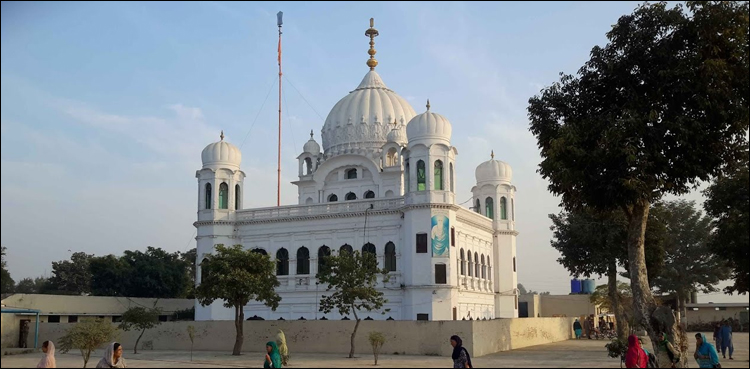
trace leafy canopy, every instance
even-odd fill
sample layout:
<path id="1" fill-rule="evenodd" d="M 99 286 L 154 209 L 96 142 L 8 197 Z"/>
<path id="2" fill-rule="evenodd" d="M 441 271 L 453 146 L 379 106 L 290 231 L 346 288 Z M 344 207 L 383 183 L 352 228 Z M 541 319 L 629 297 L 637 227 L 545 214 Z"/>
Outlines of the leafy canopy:
<path id="1" fill-rule="evenodd" d="M 359 310 L 371 311 L 380 309 L 387 302 L 382 293 L 376 289 L 378 275 L 382 275 L 384 282 L 388 280 L 387 269 L 378 269 L 376 256 L 368 252 L 360 253 L 357 249 L 353 253 L 345 252 L 335 256 L 328 256 L 317 276 L 321 284 L 327 285 L 326 291 L 332 293 L 322 296 L 319 308 L 321 312 L 329 313 L 335 309 L 342 315 L 346 316 L 353 313 L 356 317 Z"/>
<path id="2" fill-rule="evenodd" d="M 74 349 L 79 349 L 83 357 L 85 368 L 93 351 L 104 345 L 113 341 L 117 334 L 115 326 L 110 322 L 103 319 L 90 320 L 86 319 L 71 326 L 65 335 L 59 339 L 59 343 L 60 351 L 64 354 Z"/>

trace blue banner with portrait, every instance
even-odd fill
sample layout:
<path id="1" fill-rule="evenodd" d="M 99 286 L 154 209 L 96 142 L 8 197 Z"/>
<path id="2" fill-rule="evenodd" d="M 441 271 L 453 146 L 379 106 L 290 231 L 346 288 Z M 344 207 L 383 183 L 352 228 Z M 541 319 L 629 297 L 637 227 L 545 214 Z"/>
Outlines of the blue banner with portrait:
<path id="1" fill-rule="evenodd" d="M 435 257 L 449 257 L 449 252 L 450 235 L 449 226 L 449 217 L 445 214 L 433 214 L 431 218 L 431 234 L 432 256 Z"/>

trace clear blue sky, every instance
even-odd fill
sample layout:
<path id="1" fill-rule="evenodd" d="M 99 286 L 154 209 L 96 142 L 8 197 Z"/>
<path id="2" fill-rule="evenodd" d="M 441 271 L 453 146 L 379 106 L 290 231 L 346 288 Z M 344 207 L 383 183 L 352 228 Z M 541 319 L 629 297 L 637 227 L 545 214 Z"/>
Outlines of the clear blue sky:
<path id="1" fill-rule="evenodd" d="M 489 158 L 490 149 L 513 166 L 517 188 L 519 280 L 529 288 L 565 294 L 569 287 L 567 272 L 555 262 L 558 255 L 549 245 L 549 213 L 558 212 L 557 200 L 546 191 L 546 183 L 535 173 L 539 155 L 525 115 L 528 98 L 557 79 L 559 72 L 574 73 L 587 58 L 592 46 L 605 43 L 605 34 L 620 15 L 632 12 L 638 2 L 396 3 L 276 3 L 194 2 L 128 3 L 64 2 L 28 3 L 2 2 L 1 68 L 2 244 L 9 248 L 9 269 L 16 280 L 50 273 L 50 262 L 70 257 L 69 250 L 105 254 L 154 246 L 177 252 L 194 246 L 197 184 L 193 174 L 200 166 L 200 151 L 224 130 L 229 141 L 242 146 L 246 207 L 272 206 L 275 193 L 276 100 L 273 92 L 260 109 L 276 77 L 276 11 L 284 10 L 284 125 L 282 202 L 296 204 L 296 158 L 311 129 L 318 135 L 329 109 L 358 84 L 366 70 L 368 41 L 364 33 L 372 16 L 381 35 L 376 39 L 378 71 L 386 83 L 421 112 L 428 97 L 434 110 L 446 116 L 453 124 L 453 143 L 458 149 L 458 201 L 469 200 L 476 165 Z M 699 193 L 688 196 L 702 203 Z"/>

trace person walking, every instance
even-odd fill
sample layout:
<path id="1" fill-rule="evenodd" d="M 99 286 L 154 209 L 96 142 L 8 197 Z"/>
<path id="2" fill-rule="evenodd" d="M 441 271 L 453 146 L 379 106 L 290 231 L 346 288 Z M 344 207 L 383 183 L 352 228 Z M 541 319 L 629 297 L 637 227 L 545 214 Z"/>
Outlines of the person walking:
<path id="1" fill-rule="evenodd" d="M 454 335 L 450 337 L 450 342 L 453 348 L 452 358 L 454 363 L 453 368 L 473 368 L 470 356 L 467 350 L 463 347 L 461 337 Z"/>
<path id="2" fill-rule="evenodd" d="M 582 328 L 581 324 L 578 319 L 575 319 L 574 323 L 573 324 L 573 328 L 575 333 L 576 339 L 580 339 L 582 334 Z"/>
<path id="3" fill-rule="evenodd" d="M 282 368 L 282 361 L 280 353 L 277 345 L 275 341 L 269 341 L 266 345 L 266 350 L 267 352 L 265 356 L 264 364 L 264 368 Z"/>
<path id="4" fill-rule="evenodd" d="M 713 337 L 716 349 L 720 349 L 721 347 L 721 332 L 722 326 L 721 322 L 717 322 L 715 325 L 714 330 Z"/>
<path id="5" fill-rule="evenodd" d="M 625 359 L 626 368 L 646 368 L 648 364 L 648 357 L 647 355 L 640 345 L 638 337 L 634 335 L 630 335 L 628 338 L 628 348 Z"/>
<path id="6" fill-rule="evenodd" d="M 715 348 L 712 344 L 707 341 L 706 335 L 702 333 L 698 333 L 695 335 L 696 339 L 696 353 L 695 351 L 694 356 L 700 368 L 722 368 L 719 360 L 718 354 Z"/>
<path id="7" fill-rule="evenodd" d="M 103 357 L 97 365 L 96 368 L 126 368 L 126 364 L 124 359 L 122 356 L 123 352 L 123 348 L 121 344 L 116 342 L 112 342 L 106 349 L 104 353 Z"/>
<path id="8" fill-rule="evenodd" d="M 721 349 L 723 358 L 726 359 L 727 349 L 729 352 L 729 359 L 733 361 L 733 353 L 734 349 L 732 339 L 733 338 L 732 329 L 729 320 L 725 320 L 720 332 L 721 342 Z"/>
<path id="9" fill-rule="evenodd" d="M 42 350 L 45 355 L 40 361 L 35 368 L 56 368 L 55 352 L 55 348 L 54 344 L 50 341 L 44 341 L 42 345 Z"/>
<path id="10" fill-rule="evenodd" d="M 659 363 L 659 367 L 664 368 L 674 368 L 681 367 L 680 362 L 681 357 L 679 352 L 675 349 L 665 333 L 662 332 L 657 336 L 658 340 L 657 349 L 657 362 Z"/>

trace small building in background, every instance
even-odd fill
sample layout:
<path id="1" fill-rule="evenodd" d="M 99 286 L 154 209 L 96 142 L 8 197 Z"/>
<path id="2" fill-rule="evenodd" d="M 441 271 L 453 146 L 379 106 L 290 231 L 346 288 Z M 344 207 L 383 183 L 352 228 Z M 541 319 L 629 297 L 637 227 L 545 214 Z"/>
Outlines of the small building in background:
<path id="1" fill-rule="evenodd" d="M 748 318 L 750 307 L 748 302 L 742 303 L 692 303 L 686 304 L 686 314 L 688 330 L 692 331 L 696 330 L 705 331 L 711 331 L 714 324 L 731 318 L 736 328 L 738 324 L 746 331 L 748 326 Z"/>
<path id="2" fill-rule="evenodd" d="M 39 311 L 39 320 L 41 324 L 56 323 L 76 323 L 83 320 L 100 318 L 110 320 L 114 323 L 120 322 L 124 312 L 133 307 L 140 307 L 151 308 L 155 306 L 161 309 L 160 321 L 183 320 L 194 320 L 194 299 L 164 299 L 96 296 L 23 294 L 14 294 L 2 300 L 2 309 L 26 309 Z M 22 327 L 28 325 L 32 338 L 35 321 L 35 314 L 11 313 L 13 314 L 2 314 L 2 348 L 19 347 L 21 335 L 24 334 Z"/>

